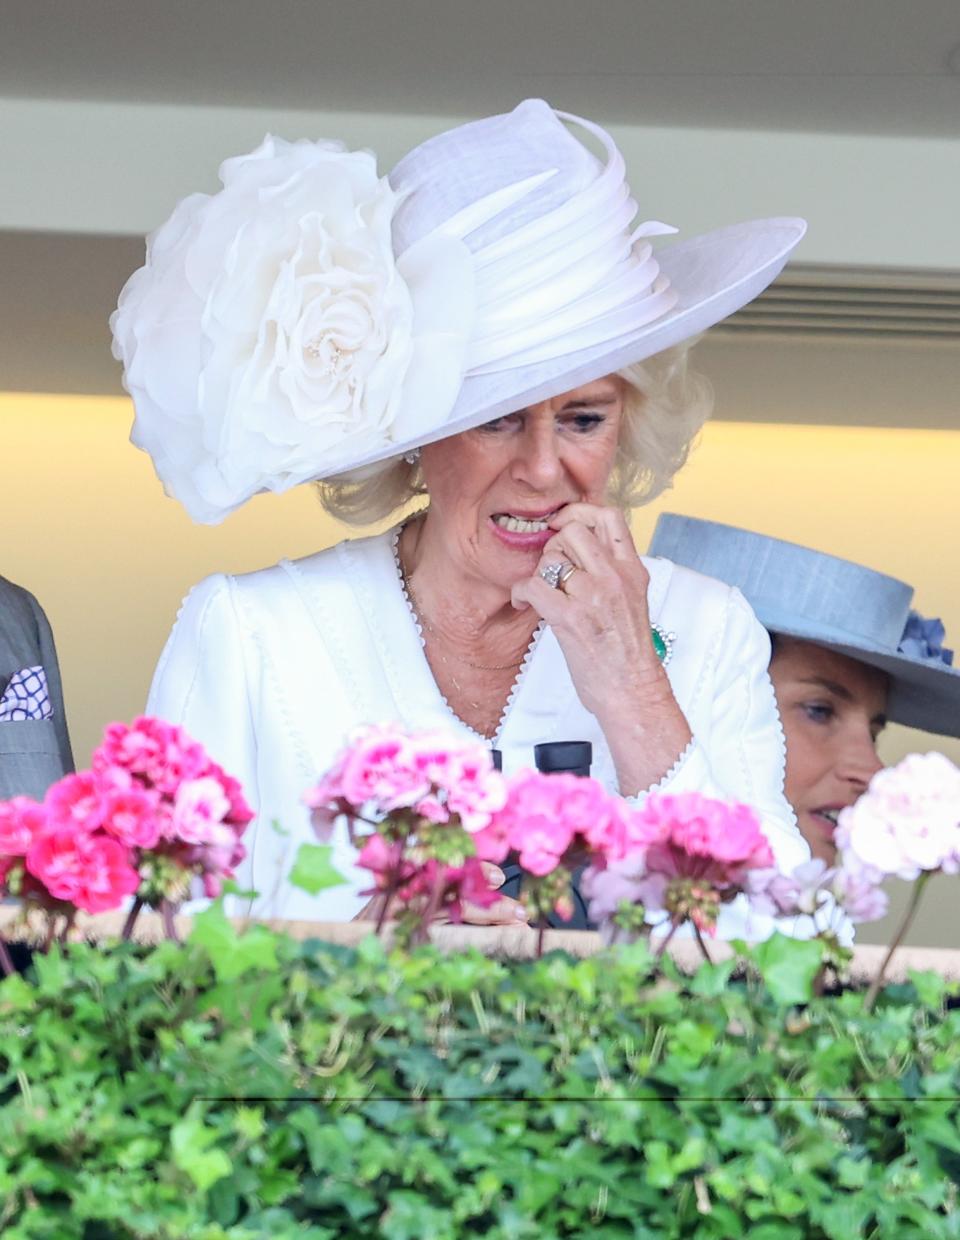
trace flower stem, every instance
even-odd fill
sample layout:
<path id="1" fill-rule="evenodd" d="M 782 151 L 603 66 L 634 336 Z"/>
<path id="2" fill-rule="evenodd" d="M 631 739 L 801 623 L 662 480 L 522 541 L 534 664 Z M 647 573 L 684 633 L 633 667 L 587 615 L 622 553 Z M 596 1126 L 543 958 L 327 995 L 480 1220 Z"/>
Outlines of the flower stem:
<path id="1" fill-rule="evenodd" d="M 671 923 L 671 928 L 662 940 L 654 955 L 654 959 L 658 961 L 662 958 L 670 942 L 679 926 L 680 922 L 676 921 Z"/>
<path id="2" fill-rule="evenodd" d="M 180 940 L 175 927 L 174 918 L 173 906 L 167 899 L 161 900 L 161 914 L 164 928 L 167 939 L 179 943 Z"/>
<path id="3" fill-rule="evenodd" d="M 695 936 L 700 949 L 707 963 L 712 965 L 714 963 L 708 951 L 700 929 L 694 921 L 693 924 Z"/>
<path id="4" fill-rule="evenodd" d="M 5 940 L 0 936 L 0 970 L 6 977 L 13 976 L 16 971 Z"/>
<path id="5" fill-rule="evenodd" d="M 407 841 L 403 841 L 397 858 L 396 865 L 392 869 L 383 896 L 383 902 L 379 912 L 375 929 L 375 934 L 380 937 L 394 895 L 399 886 L 403 860 L 403 852 Z"/>
<path id="6" fill-rule="evenodd" d="M 65 944 L 69 933 L 73 926 L 76 915 L 76 909 L 71 909 L 66 915 L 62 929 L 57 938 L 58 943 Z"/>
<path id="7" fill-rule="evenodd" d="M 122 930 L 121 937 L 122 941 L 129 941 L 132 935 L 135 923 L 143 906 L 143 900 L 137 895 L 126 919 Z"/>
<path id="8" fill-rule="evenodd" d="M 439 911 L 443 897 L 445 893 L 446 883 L 444 874 L 440 872 L 437 877 L 421 915 L 420 923 L 413 937 L 413 941 L 419 944 L 429 942 L 429 927 Z"/>
<path id="9" fill-rule="evenodd" d="M 895 951 L 900 945 L 914 919 L 924 888 L 933 871 L 923 871 L 914 884 L 912 895 L 899 927 L 890 945 L 878 971 L 865 997 L 864 1011 L 871 1012 L 875 1003 L 887 968 Z"/>

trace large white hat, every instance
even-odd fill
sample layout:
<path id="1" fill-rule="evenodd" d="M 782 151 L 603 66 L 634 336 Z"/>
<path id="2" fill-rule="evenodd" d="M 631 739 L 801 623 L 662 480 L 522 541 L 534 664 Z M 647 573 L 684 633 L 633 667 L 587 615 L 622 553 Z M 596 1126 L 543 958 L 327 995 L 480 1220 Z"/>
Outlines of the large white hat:
<path id="1" fill-rule="evenodd" d="M 655 249 L 648 238 L 676 231 L 654 220 L 639 224 L 622 157 L 604 129 L 530 99 L 509 113 L 465 124 L 427 141 L 402 158 L 388 178 L 379 178 L 373 155 L 334 143 L 268 139 L 252 154 L 224 162 L 218 194 L 189 196 L 148 240 L 146 263 L 128 280 L 111 321 L 116 355 L 137 411 L 132 441 L 149 452 L 165 488 L 199 521 L 216 522 L 259 490 L 279 490 L 381 461 L 618 371 L 702 331 L 749 302 L 774 279 L 806 229 L 795 217 L 750 221 Z M 569 126 L 593 136 L 603 154 L 598 160 Z"/>

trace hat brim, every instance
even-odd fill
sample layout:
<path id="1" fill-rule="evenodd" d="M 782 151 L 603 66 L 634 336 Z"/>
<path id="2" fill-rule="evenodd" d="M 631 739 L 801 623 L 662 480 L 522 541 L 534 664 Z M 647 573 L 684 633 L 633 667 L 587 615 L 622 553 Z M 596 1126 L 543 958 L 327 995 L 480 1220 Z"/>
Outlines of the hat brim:
<path id="1" fill-rule="evenodd" d="M 678 295 L 677 305 L 664 316 L 627 335 L 620 336 L 593 347 L 536 364 L 465 378 L 455 405 L 444 424 L 407 441 L 397 442 L 360 456 L 348 466 L 339 463 L 336 472 L 363 467 L 471 429 L 483 423 L 563 393 L 644 360 L 706 330 L 748 304 L 775 279 L 807 229 L 803 219 L 784 217 L 743 222 L 657 249 L 657 262 Z"/>
<path id="2" fill-rule="evenodd" d="M 793 626 L 767 625 L 761 612 L 757 611 L 758 619 L 775 634 L 810 642 L 885 672 L 890 678 L 890 690 L 886 713 L 890 721 L 939 735 L 960 737 L 960 670 L 941 662 L 923 661 L 876 647 L 845 643 L 825 638 L 812 626 L 805 626 L 801 623 Z"/>

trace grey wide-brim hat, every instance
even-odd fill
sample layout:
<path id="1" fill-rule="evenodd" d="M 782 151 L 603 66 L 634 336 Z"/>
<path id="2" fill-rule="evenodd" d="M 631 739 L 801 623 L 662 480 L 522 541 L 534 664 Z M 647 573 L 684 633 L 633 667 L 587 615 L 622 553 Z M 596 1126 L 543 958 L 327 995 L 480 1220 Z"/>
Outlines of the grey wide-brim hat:
<path id="1" fill-rule="evenodd" d="M 892 721 L 942 735 L 960 737 L 960 670 L 950 666 L 951 653 L 942 648 L 943 629 L 939 621 L 926 621 L 910 610 L 914 589 L 906 583 L 866 567 L 806 547 L 723 524 L 671 514 L 660 515 L 648 552 L 738 587 L 768 631 L 809 641 L 884 671 L 891 678 L 887 714 Z"/>

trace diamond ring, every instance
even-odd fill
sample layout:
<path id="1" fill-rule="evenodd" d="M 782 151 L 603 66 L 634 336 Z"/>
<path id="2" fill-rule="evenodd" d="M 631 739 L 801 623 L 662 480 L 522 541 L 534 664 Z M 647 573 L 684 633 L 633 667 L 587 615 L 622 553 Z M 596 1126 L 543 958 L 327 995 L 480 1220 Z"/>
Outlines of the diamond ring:
<path id="1" fill-rule="evenodd" d="M 559 587 L 561 583 L 561 579 L 565 579 L 564 574 L 568 575 L 570 573 L 566 571 L 574 567 L 568 562 L 561 561 L 561 562 L 550 563 L 541 568 L 539 574 L 541 577 L 550 587 L 555 589 Z"/>

